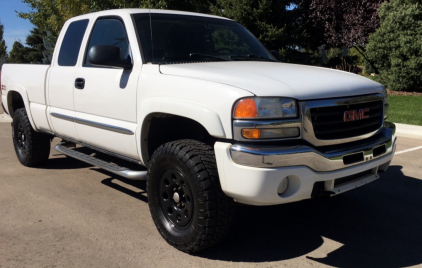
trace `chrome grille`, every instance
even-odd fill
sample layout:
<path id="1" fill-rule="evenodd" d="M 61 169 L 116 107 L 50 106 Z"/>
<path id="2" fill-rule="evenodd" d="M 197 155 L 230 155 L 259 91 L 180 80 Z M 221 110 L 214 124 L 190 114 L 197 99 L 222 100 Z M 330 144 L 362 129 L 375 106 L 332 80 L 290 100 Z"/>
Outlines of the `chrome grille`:
<path id="1" fill-rule="evenodd" d="M 342 139 L 359 136 L 378 130 L 381 126 L 383 122 L 383 101 L 381 100 L 376 101 L 352 104 L 324 107 L 310 108 L 310 117 L 315 137 L 320 140 L 329 140 Z M 367 118 L 355 121 L 344 122 L 344 113 L 348 111 L 365 109 L 369 107 L 369 111 L 365 114 L 369 117 Z"/>

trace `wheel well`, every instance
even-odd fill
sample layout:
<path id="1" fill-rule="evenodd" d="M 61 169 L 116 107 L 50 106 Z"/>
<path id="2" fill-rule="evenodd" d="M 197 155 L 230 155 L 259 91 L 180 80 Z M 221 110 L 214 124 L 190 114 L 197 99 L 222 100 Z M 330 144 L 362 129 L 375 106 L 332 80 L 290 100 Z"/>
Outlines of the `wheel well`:
<path id="1" fill-rule="evenodd" d="M 19 93 L 15 91 L 11 91 L 8 95 L 8 103 L 9 113 L 12 118 L 13 118 L 14 114 L 15 111 L 21 108 L 25 108 L 24 102 L 22 97 Z"/>
<path id="2" fill-rule="evenodd" d="M 186 139 L 191 139 L 203 142 L 213 147 L 216 140 L 216 138 L 212 137 L 208 132 L 201 124 L 194 120 L 184 117 L 169 114 L 155 113 L 147 117 L 144 122 L 142 141 L 141 145 L 142 153 L 145 165 L 149 165 L 149 161 L 153 153 L 159 146 L 172 141 Z"/>

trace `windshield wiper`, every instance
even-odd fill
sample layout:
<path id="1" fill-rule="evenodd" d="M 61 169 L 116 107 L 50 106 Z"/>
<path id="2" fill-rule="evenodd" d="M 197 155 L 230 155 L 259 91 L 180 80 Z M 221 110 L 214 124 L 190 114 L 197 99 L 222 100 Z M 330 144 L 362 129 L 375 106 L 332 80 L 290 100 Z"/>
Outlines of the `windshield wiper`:
<path id="1" fill-rule="evenodd" d="M 226 59 L 224 59 L 216 56 L 204 54 L 198 53 L 190 53 L 189 56 L 189 58 L 201 58 L 217 60 L 222 61 L 229 61 Z M 166 56 L 168 57 L 163 57 L 164 60 L 178 60 L 189 61 L 188 57 L 184 56 Z"/>
<path id="2" fill-rule="evenodd" d="M 205 58 L 209 58 L 216 59 L 222 61 L 229 61 L 226 59 L 224 59 L 216 56 L 210 55 L 199 53 L 190 53 L 190 57 L 193 58 L 193 57 L 198 58 L 196 57 Z"/>
<path id="3" fill-rule="evenodd" d="M 230 59 L 235 60 L 240 60 L 244 59 L 249 60 L 260 60 L 274 62 L 278 62 L 278 61 L 268 58 L 260 56 L 254 55 L 255 54 L 244 55 L 246 56 L 238 55 L 240 56 L 234 55 L 230 56 Z"/>

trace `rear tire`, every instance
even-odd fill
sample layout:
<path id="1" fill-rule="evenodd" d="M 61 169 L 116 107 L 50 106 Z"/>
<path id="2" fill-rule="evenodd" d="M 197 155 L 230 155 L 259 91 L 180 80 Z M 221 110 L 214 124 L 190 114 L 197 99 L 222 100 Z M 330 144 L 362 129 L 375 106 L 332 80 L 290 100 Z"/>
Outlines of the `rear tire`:
<path id="1" fill-rule="evenodd" d="M 226 235 L 232 223 L 234 208 L 234 202 L 222 192 L 218 176 L 213 148 L 203 143 L 192 140 L 179 140 L 160 146 L 153 154 L 147 182 L 148 203 L 153 220 L 162 237 L 172 246 L 182 251 L 189 253 L 197 252 L 215 244 Z"/>
<path id="2" fill-rule="evenodd" d="M 34 167 L 39 166 L 43 164 L 48 160 L 50 152 L 50 142 L 51 144 L 50 136 L 42 133 L 35 132 L 30 123 L 25 109 L 21 108 L 14 113 L 12 127 L 13 141 L 16 154 L 18 159 L 22 165 L 29 167 Z"/>

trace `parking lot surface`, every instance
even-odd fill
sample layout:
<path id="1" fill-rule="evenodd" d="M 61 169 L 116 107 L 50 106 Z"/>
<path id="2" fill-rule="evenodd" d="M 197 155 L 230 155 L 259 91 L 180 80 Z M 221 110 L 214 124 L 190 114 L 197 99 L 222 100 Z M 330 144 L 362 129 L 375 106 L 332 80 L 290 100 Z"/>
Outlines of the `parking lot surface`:
<path id="1" fill-rule="evenodd" d="M 167 244 L 156 230 L 149 213 L 144 182 L 131 182 L 86 164 L 61 155 L 52 148 L 50 159 L 46 166 L 36 169 L 23 167 L 18 161 L 13 148 L 10 123 L 0 123 L 0 267 L 207 267 L 393 267 L 422 266 L 422 147 L 422 141 L 403 138 L 398 139 L 397 154 L 387 172 L 383 173 L 380 179 L 360 188 L 326 200 L 310 200 L 284 205 L 268 207 L 237 206 L 233 226 L 227 238 L 214 247 L 192 256 L 178 251 Z M 55 139 L 53 144 L 60 141 Z"/>

